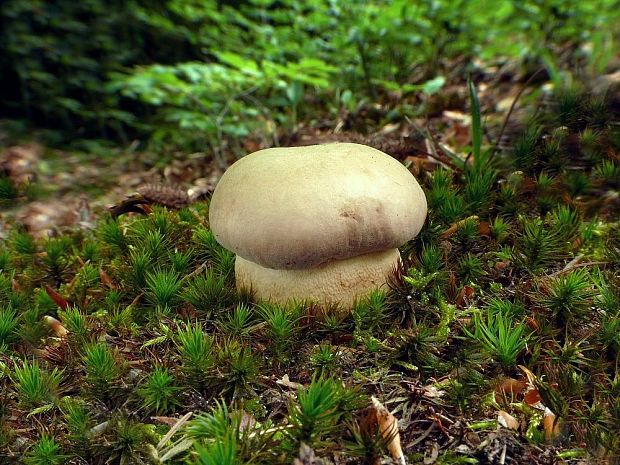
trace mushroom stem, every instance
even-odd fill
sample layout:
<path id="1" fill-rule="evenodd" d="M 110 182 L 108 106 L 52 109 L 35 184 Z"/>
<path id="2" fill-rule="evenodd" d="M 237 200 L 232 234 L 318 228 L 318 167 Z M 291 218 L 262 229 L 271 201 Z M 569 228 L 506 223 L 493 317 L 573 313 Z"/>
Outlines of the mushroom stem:
<path id="1" fill-rule="evenodd" d="M 400 255 L 397 248 L 370 253 L 343 260 L 334 260 L 312 268 L 304 269 L 285 270 L 266 268 L 237 255 L 235 269 L 238 289 L 251 289 L 258 300 L 269 300 L 283 304 L 293 300 L 307 300 L 330 306 L 337 306 L 344 310 L 352 308 L 358 298 L 365 295 L 373 289 L 385 287 L 389 276 L 400 263 Z"/>

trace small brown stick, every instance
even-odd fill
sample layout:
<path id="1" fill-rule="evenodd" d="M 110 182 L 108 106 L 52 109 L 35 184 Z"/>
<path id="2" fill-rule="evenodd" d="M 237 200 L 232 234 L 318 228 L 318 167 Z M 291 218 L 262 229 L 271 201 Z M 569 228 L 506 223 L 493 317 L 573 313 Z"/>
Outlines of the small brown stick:
<path id="1" fill-rule="evenodd" d="M 577 268 L 582 267 L 597 265 L 605 265 L 609 262 L 599 261 L 593 261 L 589 262 L 579 263 L 583 256 L 584 255 L 579 255 L 572 260 L 563 268 L 547 276 L 550 278 L 557 276 L 573 270 Z"/>
<path id="2" fill-rule="evenodd" d="M 491 153 L 490 160 L 494 157 L 497 152 L 500 142 L 507 127 L 510 118 L 518 101 L 525 90 L 535 77 L 545 69 L 540 68 L 531 75 L 521 87 L 518 92 L 513 101 L 505 118 L 501 129 L 498 137 L 494 145 L 493 149 Z"/>

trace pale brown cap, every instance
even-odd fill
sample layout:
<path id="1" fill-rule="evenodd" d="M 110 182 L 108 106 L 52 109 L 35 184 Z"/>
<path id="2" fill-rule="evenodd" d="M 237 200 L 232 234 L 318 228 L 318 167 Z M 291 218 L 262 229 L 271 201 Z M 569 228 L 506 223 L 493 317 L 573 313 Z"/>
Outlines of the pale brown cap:
<path id="1" fill-rule="evenodd" d="M 281 269 L 305 269 L 335 259 L 341 260 L 372 252 L 399 247 L 417 235 L 423 225 L 427 211 L 426 198 L 416 179 L 401 163 L 383 152 L 367 146 L 348 143 L 331 144 L 288 148 L 272 148 L 253 153 L 239 160 L 224 173 L 213 194 L 209 210 L 210 226 L 218 242 L 241 257 L 268 268 Z"/>

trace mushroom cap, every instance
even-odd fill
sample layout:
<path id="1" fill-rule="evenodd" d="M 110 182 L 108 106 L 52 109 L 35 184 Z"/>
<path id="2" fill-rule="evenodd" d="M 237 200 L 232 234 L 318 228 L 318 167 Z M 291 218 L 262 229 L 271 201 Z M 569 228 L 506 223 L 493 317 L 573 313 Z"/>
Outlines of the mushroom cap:
<path id="1" fill-rule="evenodd" d="M 271 148 L 250 154 L 233 164 L 222 176 L 213 194 L 209 210 L 210 226 L 218 242 L 241 257 L 268 268 L 283 269 L 301 269 L 313 267 L 331 260 L 341 260 L 376 251 L 398 247 L 417 235 L 426 219 L 427 205 L 425 195 L 413 175 L 399 162 L 385 153 L 367 146 L 349 143 L 330 144 L 288 148 Z"/>
<path id="2" fill-rule="evenodd" d="M 389 277 L 401 263 L 399 250 L 395 248 L 389 250 L 370 253 L 343 260 L 334 260 L 312 268 L 304 269 L 281 270 L 266 268 L 237 256 L 235 263 L 235 271 L 237 288 L 251 290 L 258 300 L 268 300 L 276 303 L 285 304 L 295 300 L 310 300 L 324 305 L 335 306 L 344 311 L 353 307 L 358 298 L 377 288 L 385 288 Z"/>

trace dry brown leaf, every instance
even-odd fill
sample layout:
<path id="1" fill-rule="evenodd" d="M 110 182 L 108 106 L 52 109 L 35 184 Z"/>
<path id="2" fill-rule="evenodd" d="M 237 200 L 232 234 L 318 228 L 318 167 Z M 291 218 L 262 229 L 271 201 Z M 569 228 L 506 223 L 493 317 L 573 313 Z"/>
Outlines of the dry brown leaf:
<path id="1" fill-rule="evenodd" d="M 375 411 L 380 431 L 383 438 L 387 443 L 387 447 L 391 457 L 396 463 L 404 465 L 406 464 L 405 457 L 401 447 L 399 430 L 397 420 L 378 399 L 373 396 L 371 399 L 372 401 L 372 405 Z"/>
<path id="2" fill-rule="evenodd" d="M 160 416 L 152 416 L 151 419 L 153 420 L 171 427 L 175 425 L 179 420 L 179 419 L 174 417 Z"/>
<path id="3" fill-rule="evenodd" d="M 543 427 L 545 435 L 545 439 L 549 442 L 559 436 L 560 430 L 560 424 L 559 420 L 553 412 L 549 408 L 545 408 L 543 419 Z"/>
<path id="4" fill-rule="evenodd" d="M 55 318 L 51 316 L 44 316 L 44 319 L 48 326 L 50 327 L 57 337 L 61 337 L 65 336 L 68 332 L 64 326 Z"/>
<path id="5" fill-rule="evenodd" d="M 65 299 L 57 292 L 49 286 L 45 285 L 44 287 L 46 292 L 49 296 L 62 310 L 66 310 L 69 306 L 69 304 L 66 299 Z"/>
<path id="6" fill-rule="evenodd" d="M 513 416 L 506 412 L 501 409 L 498 413 L 498 423 L 502 426 L 506 428 L 514 430 L 518 430 L 519 426 L 519 422 Z"/>
<path id="7" fill-rule="evenodd" d="M 460 291 L 456 299 L 455 303 L 457 307 L 461 308 L 466 305 L 470 302 L 474 294 L 474 288 L 470 286 L 465 285 Z"/>
<path id="8" fill-rule="evenodd" d="M 303 388 L 303 384 L 302 384 L 295 382 L 290 381 L 288 374 L 284 374 L 281 379 L 277 380 L 276 379 L 276 384 L 287 387 L 288 388 L 293 390 L 297 390 Z"/>
<path id="9" fill-rule="evenodd" d="M 531 388 L 526 391 L 526 392 L 524 396 L 524 402 L 528 405 L 534 407 L 538 406 L 541 402 L 542 398 L 539 392 L 536 388 Z"/>
<path id="10" fill-rule="evenodd" d="M 107 287 L 113 290 L 119 289 L 117 285 L 112 279 L 106 271 L 101 268 L 99 272 L 101 283 Z"/>
<path id="11" fill-rule="evenodd" d="M 505 378 L 496 386 L 495 391 L 499 395 L 504 396 L 508 398 L 522 394 L 528 384 L 523 380 L 519 380 L 512 378 Z"/>
<path id="12" fill-rule="evenodd" d="M 479 220 L 478 216 L 474 215 L 468 217 L 458 221 L 454 223 L 446 230 L 440 235 L 440 237 L 445 239 L 450 237 L 456 233 L 459 227 L 467 221 L 472 220 L 478 221 Z"/>

